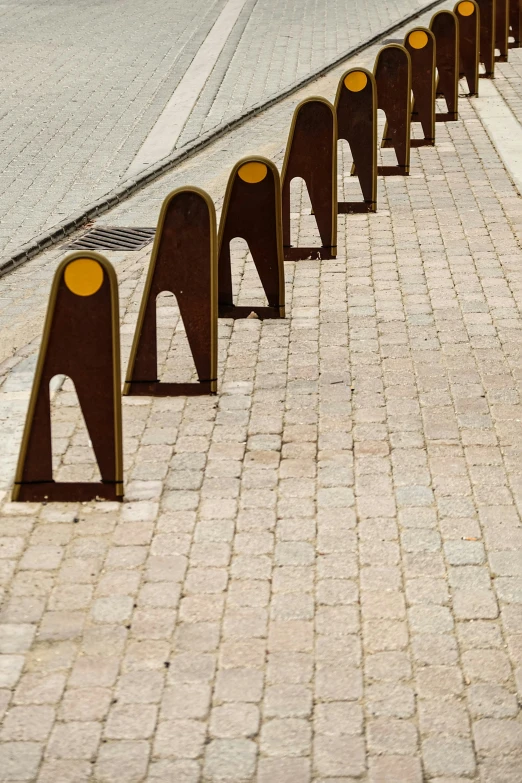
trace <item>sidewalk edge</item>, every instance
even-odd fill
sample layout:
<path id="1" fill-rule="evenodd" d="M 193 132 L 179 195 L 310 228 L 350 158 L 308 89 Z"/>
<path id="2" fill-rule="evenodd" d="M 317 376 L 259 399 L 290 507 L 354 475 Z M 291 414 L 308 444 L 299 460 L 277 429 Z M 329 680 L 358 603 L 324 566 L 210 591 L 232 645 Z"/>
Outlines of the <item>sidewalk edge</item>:
<path id="1" fill-rule="evenodd" d="M 492 80 L 485 80 L 480 86 L 480 98 L 470 98 L 471 103 L 508 173 L 520 198 L 522 194 L 522 152 L 520 141 L 522 134 L 522 125 Z"/>

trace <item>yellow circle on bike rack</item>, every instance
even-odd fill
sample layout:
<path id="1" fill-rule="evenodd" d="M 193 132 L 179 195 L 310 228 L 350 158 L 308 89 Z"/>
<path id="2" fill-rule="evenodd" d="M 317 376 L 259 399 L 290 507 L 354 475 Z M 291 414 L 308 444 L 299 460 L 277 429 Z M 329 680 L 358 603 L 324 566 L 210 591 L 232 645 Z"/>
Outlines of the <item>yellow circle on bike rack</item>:
<path id="1" fill-rule="evenodd" d="M 268 168 L 265 164 L 258 162 L 250 162 L 241 166 L 238 171 L 239 177 L 245 182 L 254 184 L 263 181 L 267 175 Z"/>
<path id="2" fill-rule="evenodd" d="M 364 72 L 360 71 L 353 71 L 346 76 L 344 80 L 344 84 L 348 90 L 354 92 L 358 92 L 362 90 L 366 87 L 368 80 L 367 76 Z"/>
<path id="3" fill-rule="evenodd" d="M 87 258 L 81 258 L 73 261 L 67 265 L 64 275 L 65 283 L 68 289 L 76 295 L 84 297 L 93 295 L 99 290 L 103 282 L 103 268 L 96 260 Z"/>
<path id="4" fill-rule="evenodd" d="M 428 35 L 423 30 L 418 30 L 413 32 L 409 35 L 408 40 L 409 44 L 415 49 L 422 49 L 427 45 L 428 41 Z"/>
<path id="5" fill-rule="evenodd" d="M 468 0 L 463 0 L 463 2 L 460 2 L 457 9 L 459 13 L 463 16 L 470 16 L 475 12 L 475 7 L 473 3 Z"/>

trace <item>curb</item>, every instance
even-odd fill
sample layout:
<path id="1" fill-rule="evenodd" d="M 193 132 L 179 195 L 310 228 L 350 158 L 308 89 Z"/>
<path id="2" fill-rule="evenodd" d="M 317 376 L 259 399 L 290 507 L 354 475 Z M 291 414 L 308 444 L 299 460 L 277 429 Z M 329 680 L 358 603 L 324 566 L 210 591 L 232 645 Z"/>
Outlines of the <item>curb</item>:
<path id="1" fill-rule="evenodd" d="M 360 53 L 386 36 L 435 7 L 441 4 L 441 0 L 432 0 L 426 5 L 407 15 L 378 33 L 339 55 L 333 60 L 264 100 L 256 104 L 243 113 L 220 125 L 192 142 L 188 143 L 150 167 L 137 177 L 125 180 L 122 184 L 68 219 L 59 223 L 52 229 L 39 235 L 24 245 L 12 256 L 0 264 L 0 278 L 48 248 L 62 241 L 94 218 L 108 211 L 122 202 L 139 190 L 222 136 L 326 74 L 346 60 Z"/>

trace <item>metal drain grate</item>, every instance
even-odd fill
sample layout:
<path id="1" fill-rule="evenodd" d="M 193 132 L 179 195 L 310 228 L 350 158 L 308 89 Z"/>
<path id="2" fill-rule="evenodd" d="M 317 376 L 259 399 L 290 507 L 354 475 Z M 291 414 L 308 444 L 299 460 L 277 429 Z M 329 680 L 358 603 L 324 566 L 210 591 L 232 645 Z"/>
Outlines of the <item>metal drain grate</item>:
<path id="1" fill-rule="evenodd" d="M 88 231 L 81 237 L 67 246 L 71 250 L 103 250 L 126 251 L 136 251 L 141 249 L 151 242 L 154 237 L 156 229 L 152 228 L 104 227 L 97 227 Z"/>

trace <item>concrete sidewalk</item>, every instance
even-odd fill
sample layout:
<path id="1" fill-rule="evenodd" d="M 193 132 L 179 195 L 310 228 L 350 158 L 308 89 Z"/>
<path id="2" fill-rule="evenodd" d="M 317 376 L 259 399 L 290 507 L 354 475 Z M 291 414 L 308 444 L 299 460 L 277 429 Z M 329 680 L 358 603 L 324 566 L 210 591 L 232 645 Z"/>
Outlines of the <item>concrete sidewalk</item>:
<path id="1" fill-rule="evenodd" d="M 437 126 L 437 147 L 412 149 L 411 177 L 379 179 L 379 213 L 339 217 L 339 255 L 336 261 L 286 263 L 287 320 L 220 322 L 219 396 L 206 399 L 124 399 L 126 498 L 125 504 L 48 505 L 10 504 L 8 494 L 50 280 L 61 252 L 55 249 L 0 280 L 3 331 L 13 354 L 2 366 L 3 433 L 12 429 L 0 516 L 0 703 L 7 712 L 0 733 L 0 769 L 6 781 L 117 783 L 356 783 L 519 783 L 522 764 L 522 523 L 521 381 L 522 203 L 471 102 L 462 98 L 459 122 Z M 219 202 L 232 163 L 249 150 L 281 160 L 296 95 L 209 148 L 105 217 L 108 225 L 154 224 L 165 193 L 182 183 L 205 186 Z M 68 382 L 53 402 L 56 471 L 63 480 L 95 473 Z M 144 283 L 148 252 L 114 256 L 120 285 L 124 368 Z M 166 297 L 160 310 L 162 372 L 192 377 L 185 339 L 173 299 Z M 243 245 L 234 247 L 234 279 L 239 302 L 256 302 L 262 293 Z M 293 199 L 293 232 L 308 244 L 316 230 L 306 196 L 297 187 Z M 303 92 L 333 97 L 340 70 Z M 339 188 L 346 196 L 353 191 L 348 159 L 339 160 Z M 498 76 L 522 65 L 522 52 L 514 50 Z M 375 51 L 355 62 L 370 65 Z"/>

